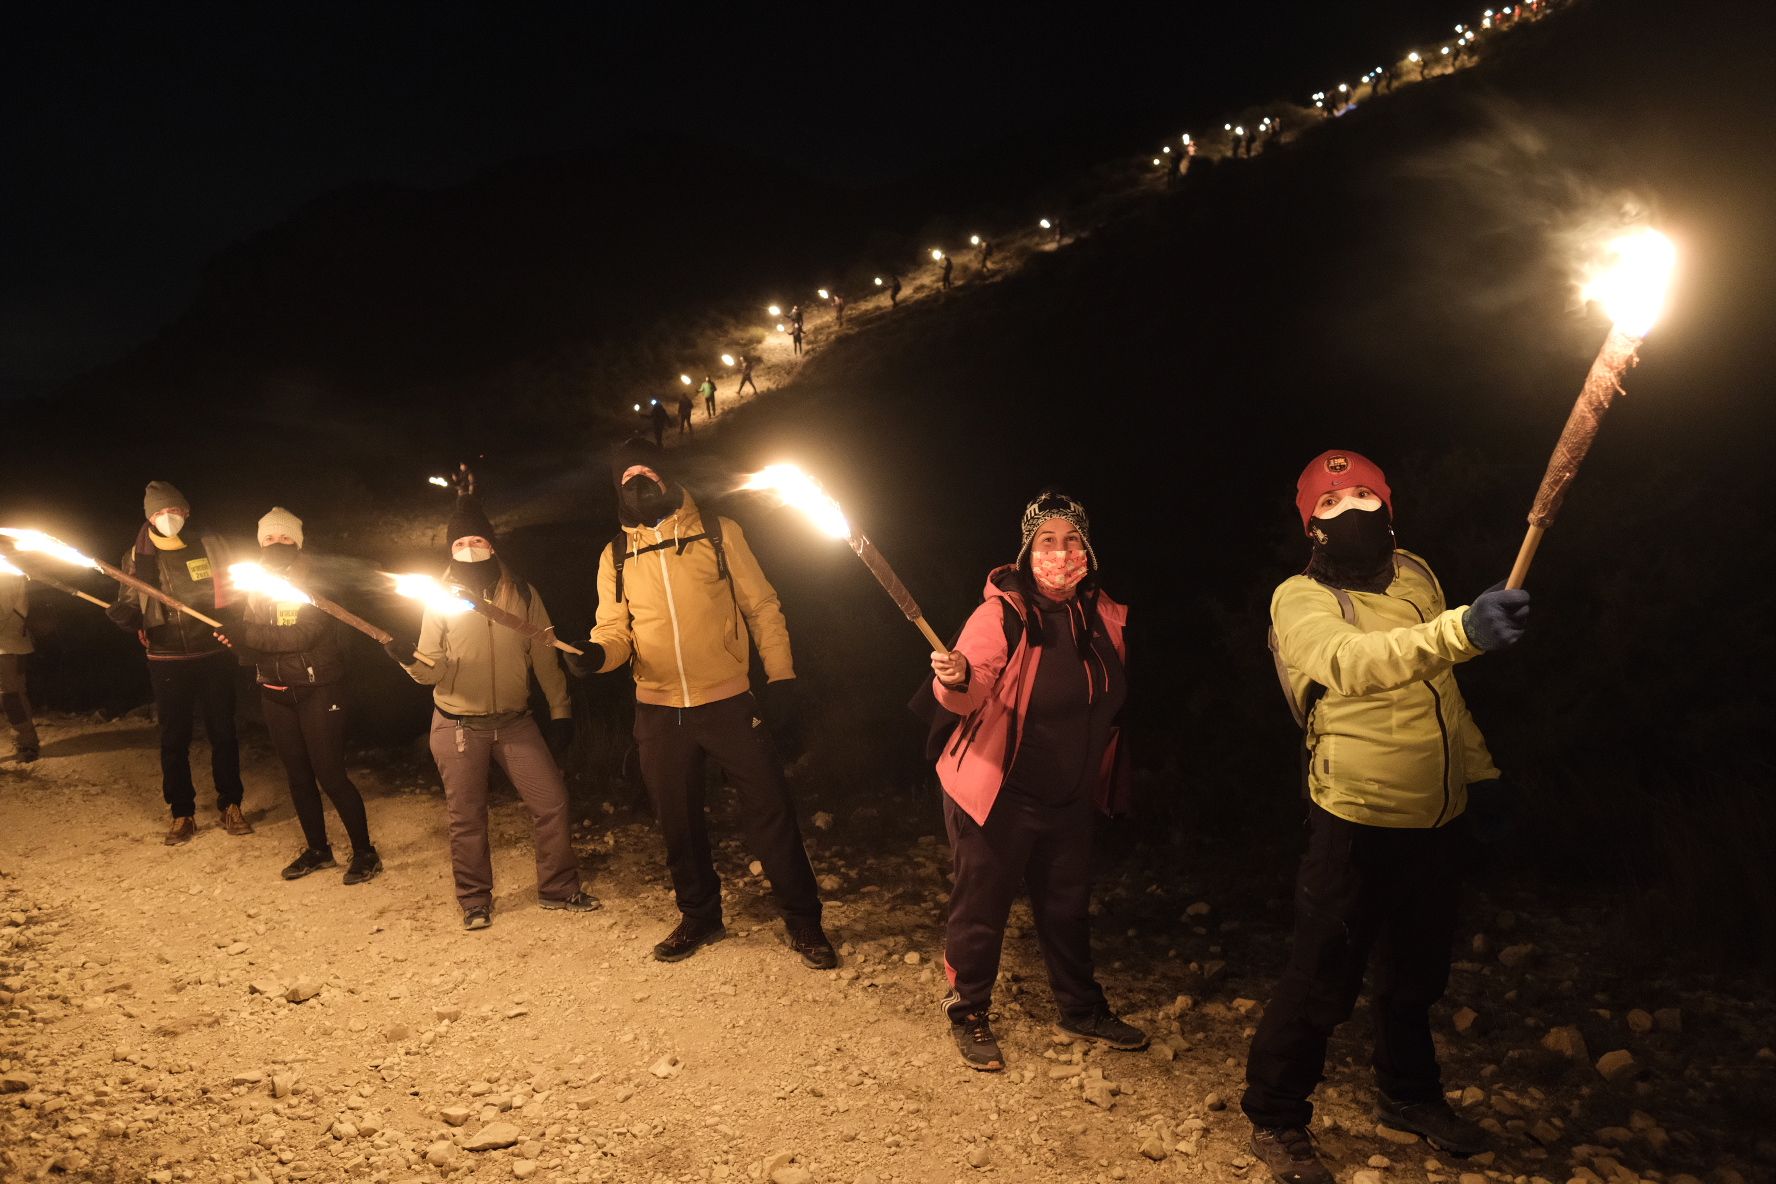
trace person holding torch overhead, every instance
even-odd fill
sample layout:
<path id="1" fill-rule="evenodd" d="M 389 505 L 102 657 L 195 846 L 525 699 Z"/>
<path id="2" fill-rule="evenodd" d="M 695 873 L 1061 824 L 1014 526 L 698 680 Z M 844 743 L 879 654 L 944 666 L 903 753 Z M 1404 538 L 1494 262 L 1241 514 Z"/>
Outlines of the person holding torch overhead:
<path id="1" fill-rule="evenodd" d="M 1372 954 L 1377 951 L 1372 1003 L 1379 1122 L 1423 1137 L 1438 1149 L 1463 1156 L 1484 1150 L 1484 1131 L 1447 1106 L 1432 1039 L 1429 1013 L 1448 985 L 1459 896 L 1457 887 L 1471 838 L 1467 810 L 1500 776 L 1456 685 L 1455 666 L 1519 641 L 1527 621 L 1528 593 L 1494 588 L 1467 606 L 1447 607 L 1441 587 L 1425 561 L 1395 546 L 1392 492 L 1380 467 L 1353 451 L 1328 451 L 1310 461 L 1298 479 L 1296 505 L 1312 551 L 1305 571 L 1284 581 L 1271 597 L 1272 644 L 1279 674 L 1306 744 L 1307 849 L 1298 873 L 1293 941 L 1289 962 L 1264 1012 L 1249 1053 L 1242 1108 L 1253 1125 L 1252 1151 L 1283 1184 L 1332 1184 L 1333 1174 L 1319 1159 L 1310 1134 L 1311 1092 L 1322 1078 L 1329 1036 L 1351 1015 Z"/>
<path id="2" fill-rule="evenodd" d="M 602 907 L 596 898 L 582 889 L 576 855 L 571 846 L 567 790 L 555 758 L 571 744 L 574 730 L 568 687 L 552 645 L 474 612 L 449 613 L 448 608 L 469 603 L 457 600 L 453 605 L 427 605 L 416 647 L 391 641 L 383 648 L 416 682 L 433 688 L 434 712 L 428 741 L 444 785 L 455 887 L 465 929 L 478 930 L 491 925 L 493 873 L 488 826 L 489 764 L 499 762 L 533 819 L 539 904 L 544 908 L 586 912 Z M 451 558 L 446 578 L 492 605 L 546 631 L 553 626 L 540 596 L 495 554 L 495 529 L 473 496 L 460 497 L 447 525 Z M 547 739 L 530 713 L 529 699 L 533 674 L 551 711 Z"/>
<path id="3" fill-rule="evenodd" d="M 1114 1015 L 1094 974 L 1090 942 L 1091 847 L 1094 813 L 1117 810 L 1124 795 L 1118 721 L 1128 692 L 1124 630 L 1128 611 L 1100 589 L 1085 507 L 1066 495 L 1050 491 L 1030 502 L 1023 513 L 1018 561 L 989 573 L 982 602 L 966 623 L 953 651 L 931 654 L 935 701 L 960 720 L 936 760 L 951 847 L 953 883 L 945 939 L 945 969 L 952 988 L 943 1006 L 962 1060 L 973 1070 L 1000 1071 L 1005 1062 L 988 1016 L 1009 910 L 1020 888 L 1026 886 L 1058 1016 L 1057 1033 L 1122 1050 L 1144 1049 L 1148 1035 Z"/>
<path id="4" fill-rule="evenodd" d="M 795 721 L 794 672 L 788 630 L 777 597 L 736 523 L 704 512 L 670 475 L 663 452 L 636 438 L 617 448 L 611 463 L 622 529 L 599 557 L 597 618 L 583 663 L 571 663 L 576 673 L 608 673 L 629 665 L 637 688 L 634 730 L 643 775 L 664 837 L 680 922 L 652 951 L 657 961 L 677 962 L 725 936 L 720 883 L 713 863 L 705 813 L 705 762 L 713 757 L 738 793 L 749 845 L 762 864 L 792 948 L 811 969 L 836 967 L 837 955 L 822 928 L 819 889 L 805 849 L 778 749 Z M 756 644 L 768 680 L 761 703 L 750 690 L 749 643 Z"/>
<path id="5" fill-rule="evenodd" d="M 138 589 L 120 584 L 118 598 L 106 612 L 114 624 L 139 638 L 146 652 L 159 732 L 163 795 L 173 817 L 164 843 L 180 845 L 194 837 L 196 793 L 188 758 L 195 718 L 200 707 L 211 752 L 211 769 L 222 827 L 233 836 L 253 833 L 240 808 L 244 797 L 236 723 L 236 663 L 208 626 Z M 151 481 L 144 492 L 144 522 L 119 568 L 202 614 L 226 607 L 231 599 L 223 583 L 230 557 L 225 543 L 215 534 L 189 531 L 190 504 L 183 494 L 169 482 Z"/>
<path id="6" fill-rule="evenodd" d="M 345 670 L 339 622 L 306 599 L 286 601 L 251 587 L 239 573 L 255 571 L 250 564 L 234 568 L 237 585 L 247 596 L 220 611 L 225 627 L 216 635 L 255 670 L 266 727 L 286 771 L 293 805 L 305 838 L 305 847 L 281 873 L 286 881 L 337 866 L 328 837 L 321 795 L 331 800 L 352 845 L 352 854 L 342 881 L 349 886 L 371 880 L 383 870 L 381 860 L 371 841 L 363 798 L 348 776 L 345 760 L 345 715 L 340 686 Z M 303 552 L 303 522 L 283 507 L 273 507 L 257 524 L 261 571 L 271 578 L 300 587 L 306 583 L 307 565 Z"/>

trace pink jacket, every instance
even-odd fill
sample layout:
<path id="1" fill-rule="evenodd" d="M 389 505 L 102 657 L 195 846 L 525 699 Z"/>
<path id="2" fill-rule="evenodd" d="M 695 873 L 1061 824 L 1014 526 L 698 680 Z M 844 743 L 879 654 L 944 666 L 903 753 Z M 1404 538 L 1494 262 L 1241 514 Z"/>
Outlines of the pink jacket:
<path id="1" fill-rule="evenodd" d="M 1000 587 L 998 581 L 1013 569 L 1006 565 L 989 574 L 982 604 L 971 614 L 955 647 L 969 662 L 969 680 L 963 688 L 952 689 L 933 678 L 933 691 L 938 704 L 962 718 L 935 766 L 944 791 L 976 822 L 984 825 L 1014 760 L 1022 737 L 1022 725 L 1039 664 L 1021 634 L 1008 654 L 1005 626 L 1005 601 L 1023 618 L 1025 607 L 1022 596 L 1013 589 Z M 1118 762 L 1119 732 L 1112 729 L 1093 796 L 1098 808 L 1110 814 L 1127 804 L 1126 767 Z M 1100 592 L 1096 600 L 1099 619 L 1118 656 L 1127 661 L 1124 633 L 1128 609 Z"/>

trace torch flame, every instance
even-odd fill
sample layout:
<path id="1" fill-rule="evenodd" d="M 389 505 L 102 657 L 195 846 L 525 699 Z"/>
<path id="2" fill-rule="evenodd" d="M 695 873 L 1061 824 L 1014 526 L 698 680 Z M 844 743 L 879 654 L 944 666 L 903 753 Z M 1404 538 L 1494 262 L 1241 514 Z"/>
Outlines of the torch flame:
<path id="1" fill-rule="evenodd" d="M 826 288 L 818 288 L 817 292 L 820 299 L 825 300 L 830 299 L 830 291 Z"/>
<path id="2" fill-rule="evenodd" d="M 0 575 L 11 576 L 25 576 L 24 572 L 8 560 L 2 555 L 0 555 Z"/>
<path id="3" fill-rule="evenodd" d="M 454 616 L 473 610 L 473 603 L 447 589 L 434 577 L 418 573 L 387 573 L 393 581 L 397 595 L 420 601 L 425 610 L 439 616 Z"/>
<path id="4" fill-rule="evenodd" d="M 285 579 L 254 563 L 241 562 L 232 564 L 228 568 L 230 578 L 235 588 L 246 593 L 262 595 L 282 604 L 294 603 L 308 605 L 313 603 L 312 598 Z"/>
<path id="5" fill-rule="evenodd" d="M 769 492 L 775 495 L 781 503 L 799 510 L 808 516 L 820 531 L 834 538 L 850 539 L 852 531 L 840 507 L 811 476 L 793 464 L 775 464 L 749 476 L 740 488 L 744 490 Z"/>
<path id="6" fill-rule="evenodd" d="M 733 355 L 728 353 L 724 353 L 720 356 L 723 364 L 730 367 L 735 365 L 735 359 Z"/>
<path id="7" fill-rule="evenodd" d="M 442 488 L 449 488 L 449 482 L 445 477 L 435 475 L 428 478 L 428 484 Z"/>
<path id="8" fill-rule="evenodd" d="M 1661 315 L 1676 262 L 1676 247 L 1666 236 L 1649 228 L 1641 228 L 1616 238 L 1607 244 L 1606 251 L 1612 261 L 1583 285 L 1582 299 L 1599 302 L 1621 332 L 1634 337 L 1644 337 L 1654 326 Z"/>
<path id="9" fill-rule="evenodd" d="M 40 553 L 59 561 L 93 570 L 102 570 L 98 562 L 64 543 L 40 531 L 28 529 L 0 528 L 0 535 L 10 539 L 17 550 L 27 552 Z"/>

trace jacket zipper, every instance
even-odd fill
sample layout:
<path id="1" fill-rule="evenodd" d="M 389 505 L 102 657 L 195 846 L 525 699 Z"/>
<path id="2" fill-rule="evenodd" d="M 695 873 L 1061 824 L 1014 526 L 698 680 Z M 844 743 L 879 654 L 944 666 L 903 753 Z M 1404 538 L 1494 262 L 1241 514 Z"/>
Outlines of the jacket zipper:
<path id="1" fill-rule="evenodd" d="M 675 658 L 683 699 L 683 706 L 691 706 L 687 675 L 684 666 L 681 637 L 671 583 L 664 548 L 656 552 L 659 558 L 674 644 Z M 663 541 L 663 536 L 655 527 L 656 543 Z"/>
<path id="2" fill-rule="evenodd" d="M 1422 681 L 1432 698 L 1435 717 L 1439 728 L 1442 771 L 1440 778 L 1442 801 L 1438 814 L 1432 828 L 1440 827 L 1450 806 L 1451 795 L 1449 781 L 1451 769 L 1449 732 L 1444 715 L 1441 697 L 1431 681 L 1427 679 Z M 1424 612 L 1409 598 L 1400 597 L 1413 608 L 1421 623 L 1427 620 Z"/>

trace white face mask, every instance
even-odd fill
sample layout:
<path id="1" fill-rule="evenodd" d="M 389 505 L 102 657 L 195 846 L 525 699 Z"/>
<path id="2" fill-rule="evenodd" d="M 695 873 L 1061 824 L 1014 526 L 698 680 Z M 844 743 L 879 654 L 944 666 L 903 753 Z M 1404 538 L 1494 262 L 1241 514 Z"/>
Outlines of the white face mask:
<path id="1" fill-rule="evenodd" d="M 178 536 L 186 520 L 184 515 L 173 512 L 162 512 L 153 516 L 150 520 L 155 529 L 165 537 L 173 538 Z"/>
<path id="2" fill-rule="evenodd" d="M 487 561 L 492 558 L 493 554 L 491 547 L 476 546 L 460 546 L 452 549 L 451 554 L 453 560 L 462 563 L 475 563 Z"/>

